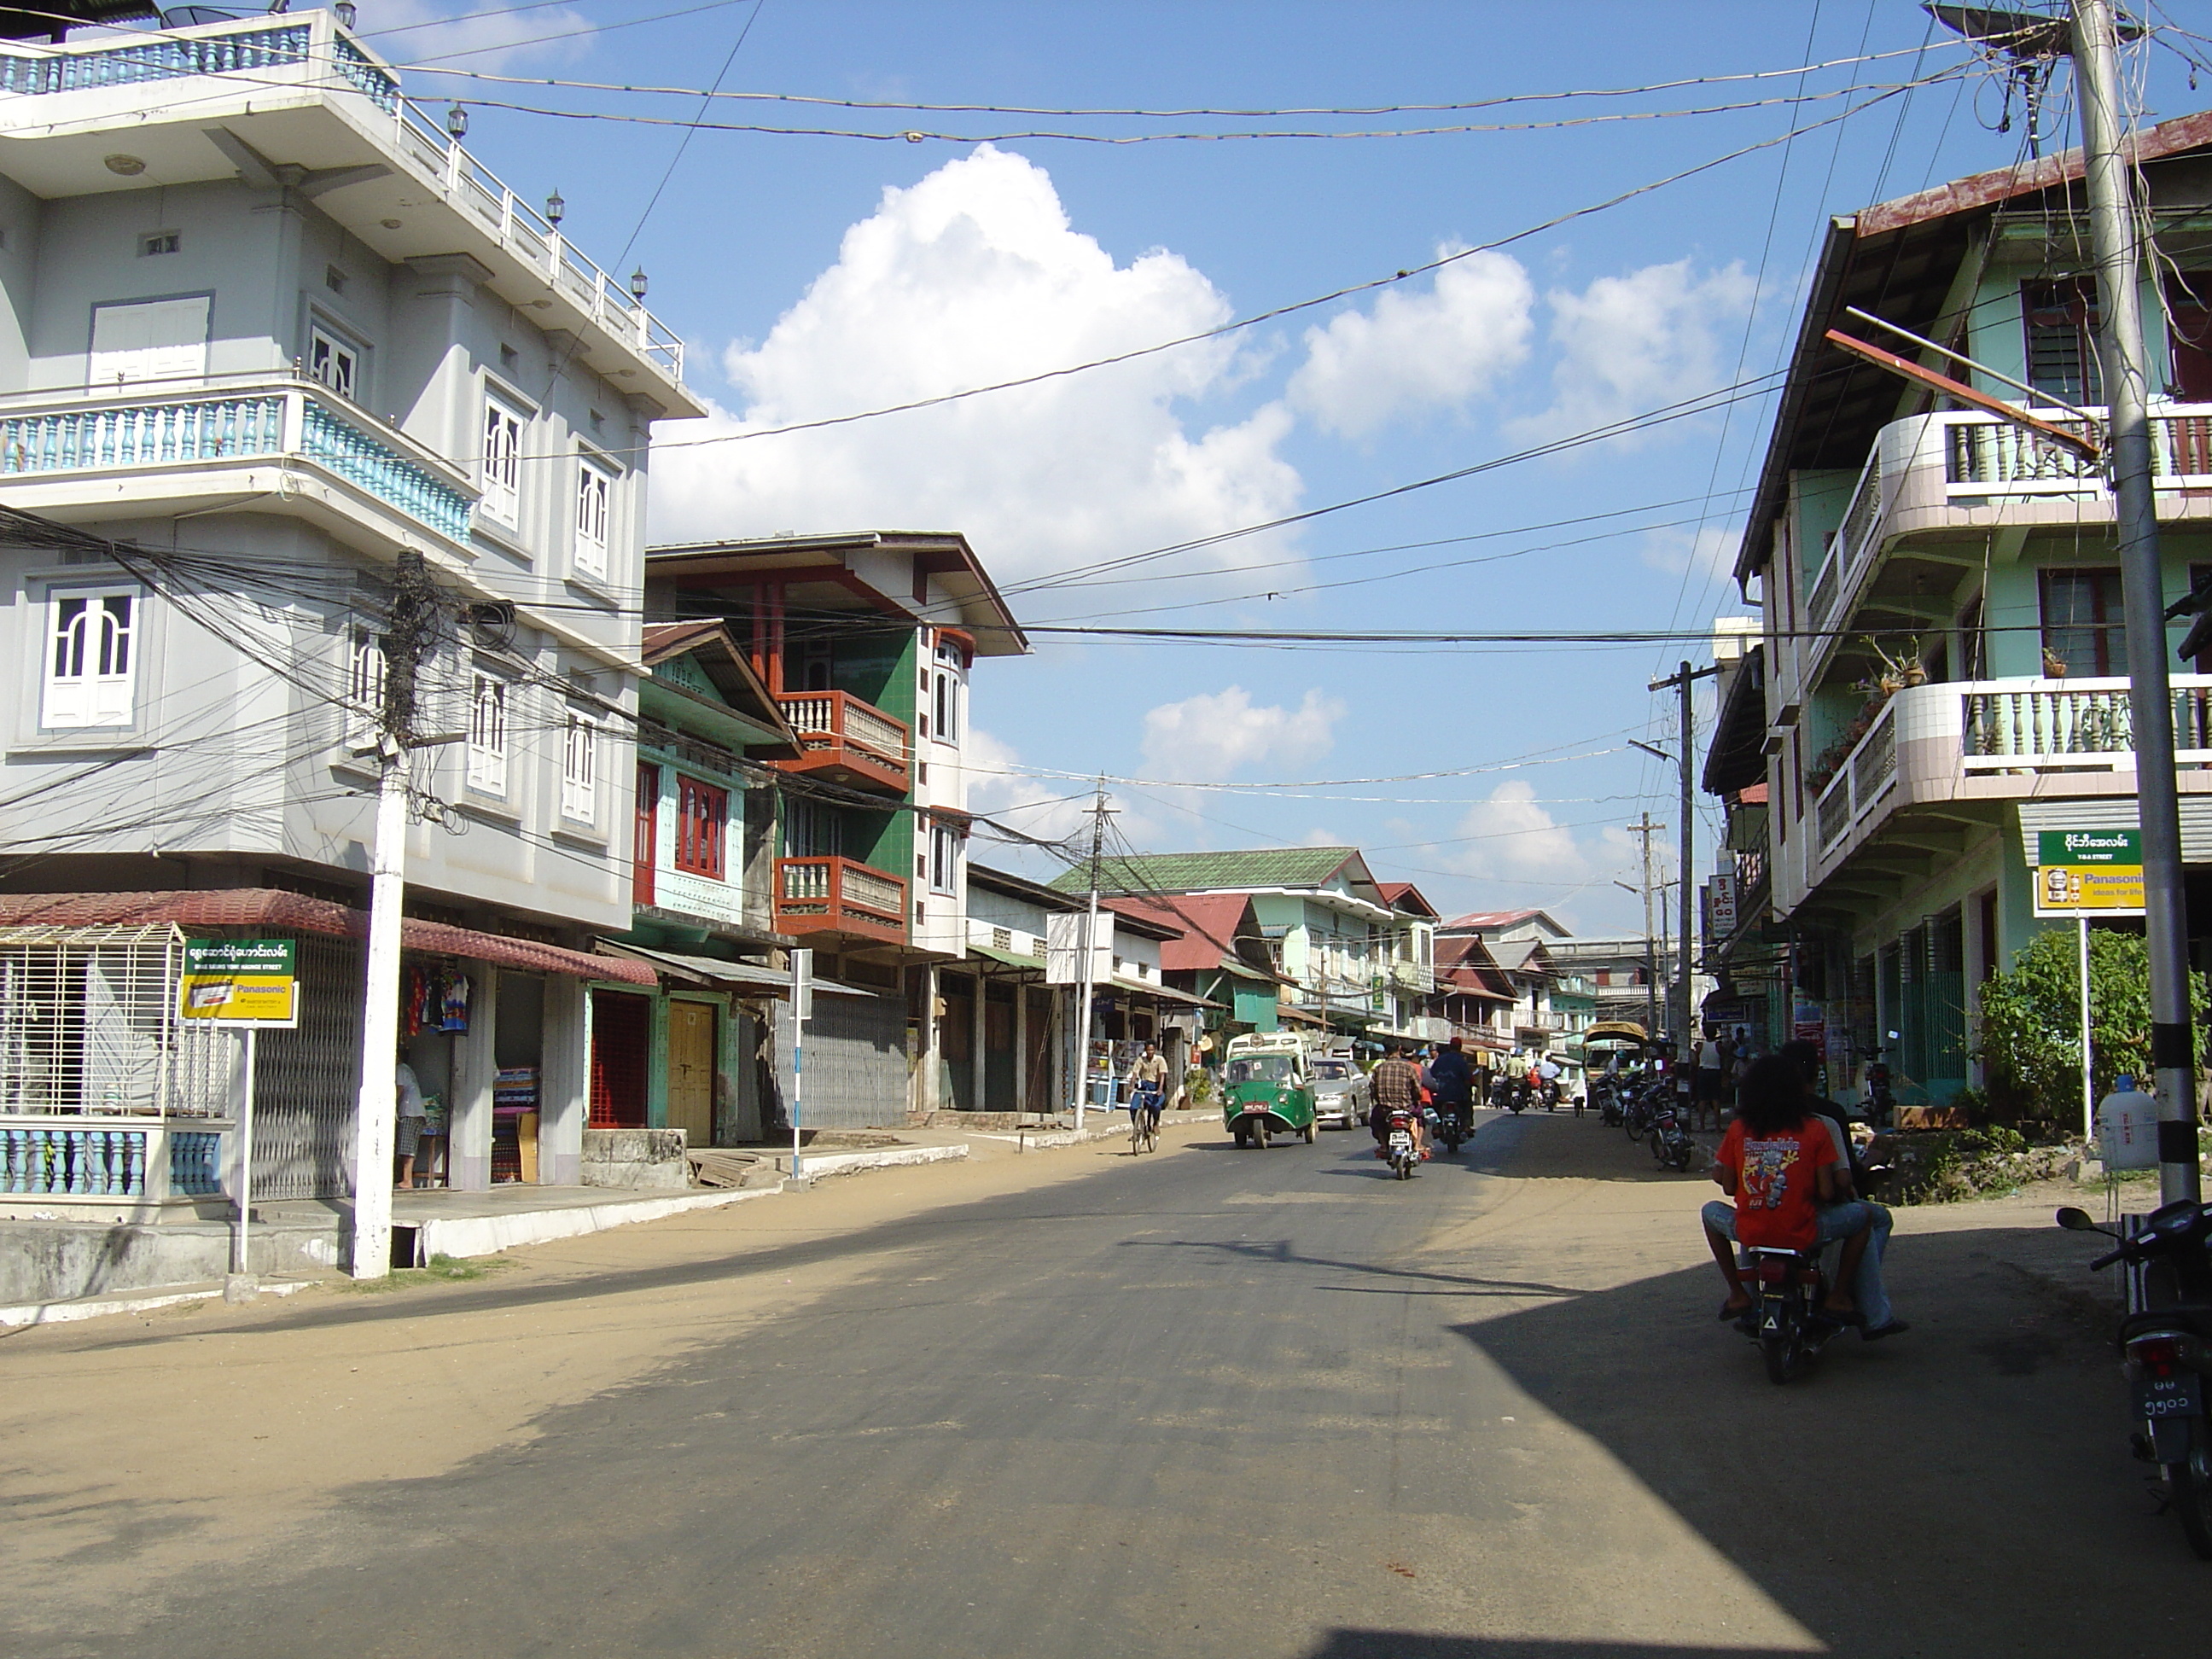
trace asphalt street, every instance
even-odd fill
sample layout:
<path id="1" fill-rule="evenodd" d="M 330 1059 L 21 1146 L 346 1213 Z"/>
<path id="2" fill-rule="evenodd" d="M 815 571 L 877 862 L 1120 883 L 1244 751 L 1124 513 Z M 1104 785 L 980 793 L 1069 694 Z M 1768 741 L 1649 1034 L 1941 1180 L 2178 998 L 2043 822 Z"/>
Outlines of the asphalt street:
<path id="1" fill-rule="evenodd" d="M 1786 1390 L 1765 1382 L 1753 1348 L 1712 1322 L 1718 1289 L 1692 1228 L 1704 1182 L 1669 1174 L 1592 1119 L 1488 1120 L 1460 1158 L 1393 1183 L 1358 1133 L 1242 1153 L 1206 1129 L 1149 1158 L 1079 1148 L 1082 1166 L 814 1237 L 744 1236 L 584 1275 L 490 1280 L 418 1298 L 323 1297 L 212 1334 L 159 1326 L 0 1347 L 10 1483 L 0 1535 L 46 1592 L 0 1608 L 0 1648 L 15 1656 L 1445 1656 L 2166 1654 L 2201 1644 L 2212 1587 L 2127 1460 L 2118 1382 L 2087 1300 L 2063 1277 L 2082 1251 L 2018 1212 L 1956 1212 L 1901 1228 L 1893 1286 L 1914 1333 L 1878 1347 L 1846 1340 Z M 191 1432 L 190 1367 L 246 1366 L 284 1345 L 333 1357 L 313 1383 L 258 1382 L 270 1418 L 355 1407 L 349 1433 L 403 1437 L 429 1413 L 499 1412 L 492 1386 L 341 1397 L 352 1344 L 425 1375 L 438 1356 L 604 1304 L 626 1310 L 621 1323 L 544 1340 L 597 1344 L 564 1387 L 504 1382 L 520 1429 L 417 1474 L 323 1483 L 301 1501 L 258 1503 L 285 1472 L 234 1478 L 220 1506 L 139 1497 L 115 1469 L 86 1470 L 82 1503 L 33 1456 L 35 1436 L 75 1409 L 66 1387 L 148 1389 L 131 1472 L 158 1477 L 162 1431 Z M 212 1480 L 232 1447 L 201 1447 Z M 69 1547 L 27 1551 L 47 1528 Z"/>

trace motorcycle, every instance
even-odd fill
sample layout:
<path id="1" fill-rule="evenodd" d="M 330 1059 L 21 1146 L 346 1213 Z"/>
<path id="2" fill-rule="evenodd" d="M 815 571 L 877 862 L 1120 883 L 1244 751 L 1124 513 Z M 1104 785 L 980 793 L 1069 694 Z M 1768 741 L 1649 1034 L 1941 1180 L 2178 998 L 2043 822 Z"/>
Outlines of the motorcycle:
<path id="1" fill-rule="evenodd" d="M 1662 1100 L 1652 1115 L 1649 1127 L 1650 1149 L 1656 1160 L 1662 1165 L 1681 1172 L 1688 1169 L 1696 1147 L 1684 1124 L 1682 1114 L 1670 1097 Z"/>
<path id="2" fill-rule="evenodd" d="M 1401 1109 L 1390 1112 L 1386 1123 L 1385 1156 L 1395 1179 L 1402 1180 L 1411 1179 L 1419 1161 L 1419 1154 L 1413 1132 L 1413 1116 Z"/>
<path id="3" fill-rule="evenodd" d="M 2056 1224 L 2069 1231 L 2101 1232 L 2118 1240 L 2119 1247 L 2089 1264 L 2094 1271 L 2120 1262 L 2127 1265 L 2126 1310 L 2118 1335 L 2124 1374 L 2132 1389 L 2134 1413 L 2144 1428 L 2130 1437 L 2136 1457 L 2164 1468 L 2170 1505 L 2178 1515 L 2191 1547 L 2199 1558 L 2212 1561 L 2212 1419 L 2208 1419 L 2208 1381 L 2212 1376 L 2212 1206 L 2184 1199 L 2130 1220 L 2130 1231 L 2118 1235 L 2097 1225 L 2083 1210 L 2069 1207 L 2057 1212 Z"/>
<path id="4" fill-rule="evenodd" d="M 1878 1048 L 1866 1070 L 1865 1083 L 1868 1094 L 1869 1118 L 1876 1127 L 1889 1127 L 1893 1122 L 1896 1104 L 1890 1067 L 1882 1057 L 1888 1050 Z"/>
<path id="5" fill-rule="evenodd" d="M 1821 1262 L 1823 1246 L 1802 1249 L 1757 1245 L 1741 1249 L 1739 1261 L 1753 1297 L 1751 1308 L 1735 1323 L 1759 1346 L 1769 1381 L 1779 1386 L 1789 1382 L 1848 1325 L 1823 1312 L 1828 1286 Z"/>
<path id="6" fill-rule="evenodd" d="M 1446 1104 L 1439 1109 L 1435 1131 L 1446 1147 L 1449 1155 L 1455 1155 L 1467 1136 L 1465 1108 L 1456 1104 Z"/>
<path id="7" fill-rule="evenodd" d="M 1506 1084 L 1505 1107 L 1516 1116 L 1530 1104 L 1529 1093 L 1525 1079 L 1515 1079 Z"/>
<path id="8" fill-rule="evenodd" d="M 1622 1127 L 1632 1143 L 1640 1142 L 1650 1127 L 1660 1103 L 1668 1098 L 1663 1077 L 1649 1080 L 1632 1092 L 1623 1113 Z"/>
<path id="9" fill-rule="evenodd" d="M 1601 1125 L 1609 1127 L 1620 1127 L 1624 1121 L 1623 1086 L 1613 1079 L 1601 1079 L 1596 1087 L 1595 1100 L 1600 1112 Z"/>

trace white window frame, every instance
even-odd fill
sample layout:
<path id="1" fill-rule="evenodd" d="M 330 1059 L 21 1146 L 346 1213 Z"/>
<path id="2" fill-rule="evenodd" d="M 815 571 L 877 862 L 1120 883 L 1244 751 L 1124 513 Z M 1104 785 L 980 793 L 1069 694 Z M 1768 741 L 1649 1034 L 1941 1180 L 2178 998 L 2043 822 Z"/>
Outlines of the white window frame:
<path id="1" fill-rule="evenodd" d="M 306 366 L 307 377 L 350 403 L 361 400 L 362 351 L 355 343 L 333 329 L 317 322 L 310 323 L 308 353 Z"/>
<path id="2" fill-rule="evenodd" d="M 497 397 L 485 397 L 479 470 L 482 511 L 493 521 L 511 529 L 520 529 L 520 464 L 523 437 L 529 418 Z"/>
<path id="3" fill-rule="evenodd" d="M 614 492 L 617 477 L 613 471 L 586 456 L 580 456 L 575 498 L 574 565 L 578 573 L 602 583 L 608 579 Z"/>
<path id="4" fill-rule="evenodd" d="M 932 893 L 951 897 L 957 897 L 961 857 L 964 837 L 953 827 L 944 824 L 932 824 L 929 864 L 929 884 Z"/>
<path id="5" fill-rule="evenodd" d="M 590 714 L 573 709 L 568 711 L 563 735 L 561 805 L 562 817 L 574 823 L 596 826 L 599 814 L 598 763 L 599 726 Z"/>
<path id="6" fill-rule="evenodd" d="M 507 792 L 511 681 L 478 668 L 473 672 L 466 763 L 466 781 L 471 787 L 501 798 Z"/>
<path id="7" fill-rule="evenodd" d="M 931 735 L 935 741 L 957 748 L 964 711 L 960 707 L 966 671 L 965 657 L 957 647 L 941 642 L 935 647 L 934 688 L 932 706 Z"/>
<path id="8" fill-rule="evenodd" d="M 349 625 L 348 636 L 346 737 L 349 747 L 362 750 L 374 744 L 382 726 L 388 659 L 384 637 L 371 623 L 356 622 Z"/>
<path id="9" fill-rule="evenodd" d="M 144 618 L 143 592 L 132 583 L 52 588 L 40 611 L 42 679 L 40 725 L 52 730 L 128 727 L 135 723 L 135 693 Z"/>

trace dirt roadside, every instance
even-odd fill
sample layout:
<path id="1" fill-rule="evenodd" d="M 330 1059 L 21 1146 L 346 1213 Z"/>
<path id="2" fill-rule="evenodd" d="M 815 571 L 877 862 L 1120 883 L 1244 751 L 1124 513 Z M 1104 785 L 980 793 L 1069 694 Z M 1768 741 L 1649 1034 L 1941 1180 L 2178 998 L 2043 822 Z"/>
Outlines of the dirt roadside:
<path id="1" fill-rule="evenodd" d="M 362 1291 L 337 1280 L 241 1308 L 213 1302 L 0 1334 L 0 1538 L 19 1571 L 18 1596 L 51 1598 L 58 1618 L 69 1601 L 148 1590 L 176 1573 L 248 1560 L 264 1546 L 311 1535 L 301 1523 L 349 1485 L 436 1475 L 497 1448 L 527 1457 L 533 1424 L 550 1411 L 613 1390 L 687 1352 L 781 1319 L 878 1267 L 898 1249 L 791 1262 L 792 1249 L 895 1227 L 903 1217 L 1079 1180 L 1129 1152 L 1124 1139 L 1036 1152 L 978 1138 L 967 1159 L 826 1178 L 810 1189 L 544 1244 L 492 1259 L 485 1279 Z M 1198 1121 L 1169 1128 L 1160 1157 L 1200 1156 L 1194 1145 L 1221 1139 L 1218 1124 Z"/>

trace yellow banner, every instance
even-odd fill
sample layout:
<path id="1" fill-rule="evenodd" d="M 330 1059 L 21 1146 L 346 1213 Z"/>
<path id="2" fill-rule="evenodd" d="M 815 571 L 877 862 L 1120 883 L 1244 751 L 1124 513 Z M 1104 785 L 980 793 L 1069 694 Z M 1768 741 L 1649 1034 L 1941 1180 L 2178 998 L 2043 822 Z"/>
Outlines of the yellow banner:
<path id="1" fill-rule="evenodd" d="M 189 1021 L 293 1026 L 297 1019 L 297 981 L 295 941 L 289 939 L 186 940 L 179 992 L 179 1018 Z"/>
<path id="2" fill-rule="evenodd" d="M 2145 906 L 2142 868 L 2140 865 L 2076 866 L 2046 865 L 2036 872 L 2035 909 L 2038 915 L 2142 913 Z"/>

